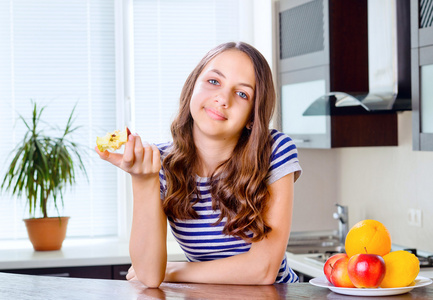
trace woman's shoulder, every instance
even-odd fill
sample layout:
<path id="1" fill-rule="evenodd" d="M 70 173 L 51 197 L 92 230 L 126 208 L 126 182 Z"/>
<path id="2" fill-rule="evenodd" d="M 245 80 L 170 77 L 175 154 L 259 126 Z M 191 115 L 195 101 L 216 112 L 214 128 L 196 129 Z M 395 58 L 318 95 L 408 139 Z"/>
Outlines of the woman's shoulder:
<path id="1" fill-rule="evenodd" d="M 161 159 L 165 158 L 170 152 L 173 146 L 173 142 L 170 141 L 170 142 L 161 143 L 155 144 L 159 150 L 160 151 Z"/>
<path id="2" fill-rule="evenodd" d="M 272 146 L 273 149 L 286 145 L 291 145 L 296 148 L 296 147 L 292 139 L 286 134 L 275 129 L 270 129 L 271 142 Z"/>
<path id="3" fill-rule="evenodd" d="M 270 131 L 272 147 L 272 151 L 270 159 L 270 172 L 268 182 L 269 185 L 285 175 L 294 172 L 295 174 L 295 182 L 301 174 L 302 170 L 300 166 L 298 158 L 298 154 L 296 146 L 291 138 L 286 134 L 279 131 L 275 129 L 271 129 Z"/>

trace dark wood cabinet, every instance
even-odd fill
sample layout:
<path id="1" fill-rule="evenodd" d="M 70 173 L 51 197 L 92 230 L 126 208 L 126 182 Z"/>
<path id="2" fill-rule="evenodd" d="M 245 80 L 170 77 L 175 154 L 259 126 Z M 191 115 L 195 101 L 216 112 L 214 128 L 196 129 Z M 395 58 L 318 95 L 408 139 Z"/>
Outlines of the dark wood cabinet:
<path id="1" fill-rule="evenodd" d="M 282 0 L 277 3 L 277 21 L 278 77 L 279 105 L 277 109 L 281 118 L 277 120 L 277 127 L 291 137 L 299 148 L 322 148 L 376 146 L 398 146 L 397 109 L 375 109 L 371 107 L 367 111 L 362 105 L 354 106 L 336 105 L 336 97 L 330 94 L 335 93 L 356 95 L 350 99 L 363 99 L 361 95 L 370 95 L 371 89 L 370 85 L 369 44 L 368 11 L 367 0 L 348 1 L 332 0 Z M 406 97 L 410 107 L 410 73 L 410 64 L 401 62 L 410 61 L 409 31 L 397 30 L 400 43 L 407 43 L 396 50 L 399 59 L 398 72 L 399 95 Z M 399 14 L 399 25 L 405 19 L 409 20 L 409 13 L 404 5 L 404 1 L 399 1 L 396 9 Z"/>
<path id="2" fill-rule="evenodd" d="M 105 265 L 101 266 L 88 266 L 66 267 L 44 268 L 20 269 L 4 270 L 0 270 L 0 272 L 9 273 L 21 274 L 34 275 L 49 276 L 62 277 L 85 278 L 102 279 L 115 279 L 126 280 L 125 277 L 130 266 L 131 265 Z"/>
<path id="3" fill-rule="evenodd" d="M 297 271 L 295 271 L 299 278 L 299 282 L 302 283 L 308 283 L 309 281 L 309 280 L 313 279 L 313 277 L 305 274 L 301 272 Z"/>
<path id="4" fill-rule="evenodd" d="M 122 280 L 126 280 L 126 276 L 131 265 L 127 264 L 129 265 L 113 265 L 112 268 L 112 279 Z"/>

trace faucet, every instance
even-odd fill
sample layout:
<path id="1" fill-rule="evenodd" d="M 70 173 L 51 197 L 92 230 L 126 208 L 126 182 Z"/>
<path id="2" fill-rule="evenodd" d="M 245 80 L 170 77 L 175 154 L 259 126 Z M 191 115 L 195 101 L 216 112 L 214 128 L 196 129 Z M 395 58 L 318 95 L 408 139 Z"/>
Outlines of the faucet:
<path id="1" fill-rule="evenodd" d="M 340 242 L 343 246 L 344 247 L 346 236 L 348 232 L 348 207 L 337 204 L 336 203 L 337 208 L 337 212 L 334 212 L 333 217 L 335 219 L 339 220 L 339 231 L 338 231 Z"/>

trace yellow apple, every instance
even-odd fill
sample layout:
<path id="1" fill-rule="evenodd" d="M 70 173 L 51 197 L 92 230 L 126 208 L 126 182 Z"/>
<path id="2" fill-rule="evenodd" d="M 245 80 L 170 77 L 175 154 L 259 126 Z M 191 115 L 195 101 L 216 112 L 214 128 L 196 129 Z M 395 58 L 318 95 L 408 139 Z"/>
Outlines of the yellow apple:
<path id="1" fill-rule="evenodd" d="M 102 137 L 97 137 L 96 142 L 99 151 L 104 152 L 105 150 L 109 150 L 114 151 L 118 149 L 124 144 L 128 141 L 128 138 L 131 133 L 127 126 L 123 131 L 117 130 L 113 132 L 109 133 Z"/>

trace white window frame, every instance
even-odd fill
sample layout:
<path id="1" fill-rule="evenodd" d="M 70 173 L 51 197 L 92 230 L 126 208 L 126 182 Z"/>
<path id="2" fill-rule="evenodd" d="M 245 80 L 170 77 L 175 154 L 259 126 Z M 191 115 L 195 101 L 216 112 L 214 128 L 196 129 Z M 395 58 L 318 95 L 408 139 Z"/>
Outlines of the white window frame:
<path id="1" fill-rule="evenodd" d="M 117 90 L 118 124 L 122 125 L 125 124 L 131 129 L 135 128 L 135 106 L 134 83 L 134 65 L 133 0 L 116 0 L 116 55 L 117 77 Z M 239 30 L 242 41 L 246 42 L 256 47 L 266 58 L 274 74 L 274 79 L 276 79 L 274 70 L 276 65 L 275 56 L 275 5 L 276 0 L 240 0 L 240 12 L 241 24 L 243 24 Z M 119 170 L 118 176 L 119 188 L 118 206 L 119 208 L 119 239 L 123 241 L 129 241 L 129 234 L 131 229 L 133 200 L 130 176 L 124 172 Z M 175 241 L 169 230 L 167 236 L 168 240 Z"/>
<path id="2" fill-rule="evenodd" d="M 133 10 L 132 0 L 114 0 L 115 10 L 115 54 L 116 76 L 116 105 L 117 109 L 116 122 L 116 126 L 119 128 L 125 125 L 133 129 L 135 125 L 134 109 L 135 105 L 134 85 Z M 274 48 L 275 43 L 274 16 L 274 12 L 275 0 L 240 0 L 240 10 L 244 13 L 240 15 L 241 21 L 240 35 L 242 40 L 258 48 L 267 59 L 272 69 L 275 69 Z M 118 193 L 117 201 L 118 213 L 118 236 L 113 238 L 121 242 L 128 242 L 131 228 L 132 218 L 132 205 L 133 207 L 131 180 L 128 174 L 120 170 L 117 171 Z M 73 238 L 75 245 L 84 243 L 91 238 Z M 168 240 L 173 239 L 171 234 L 168 234 Z M 12 244 L 6 247 L 8 248 L 14 247 Z"/>

